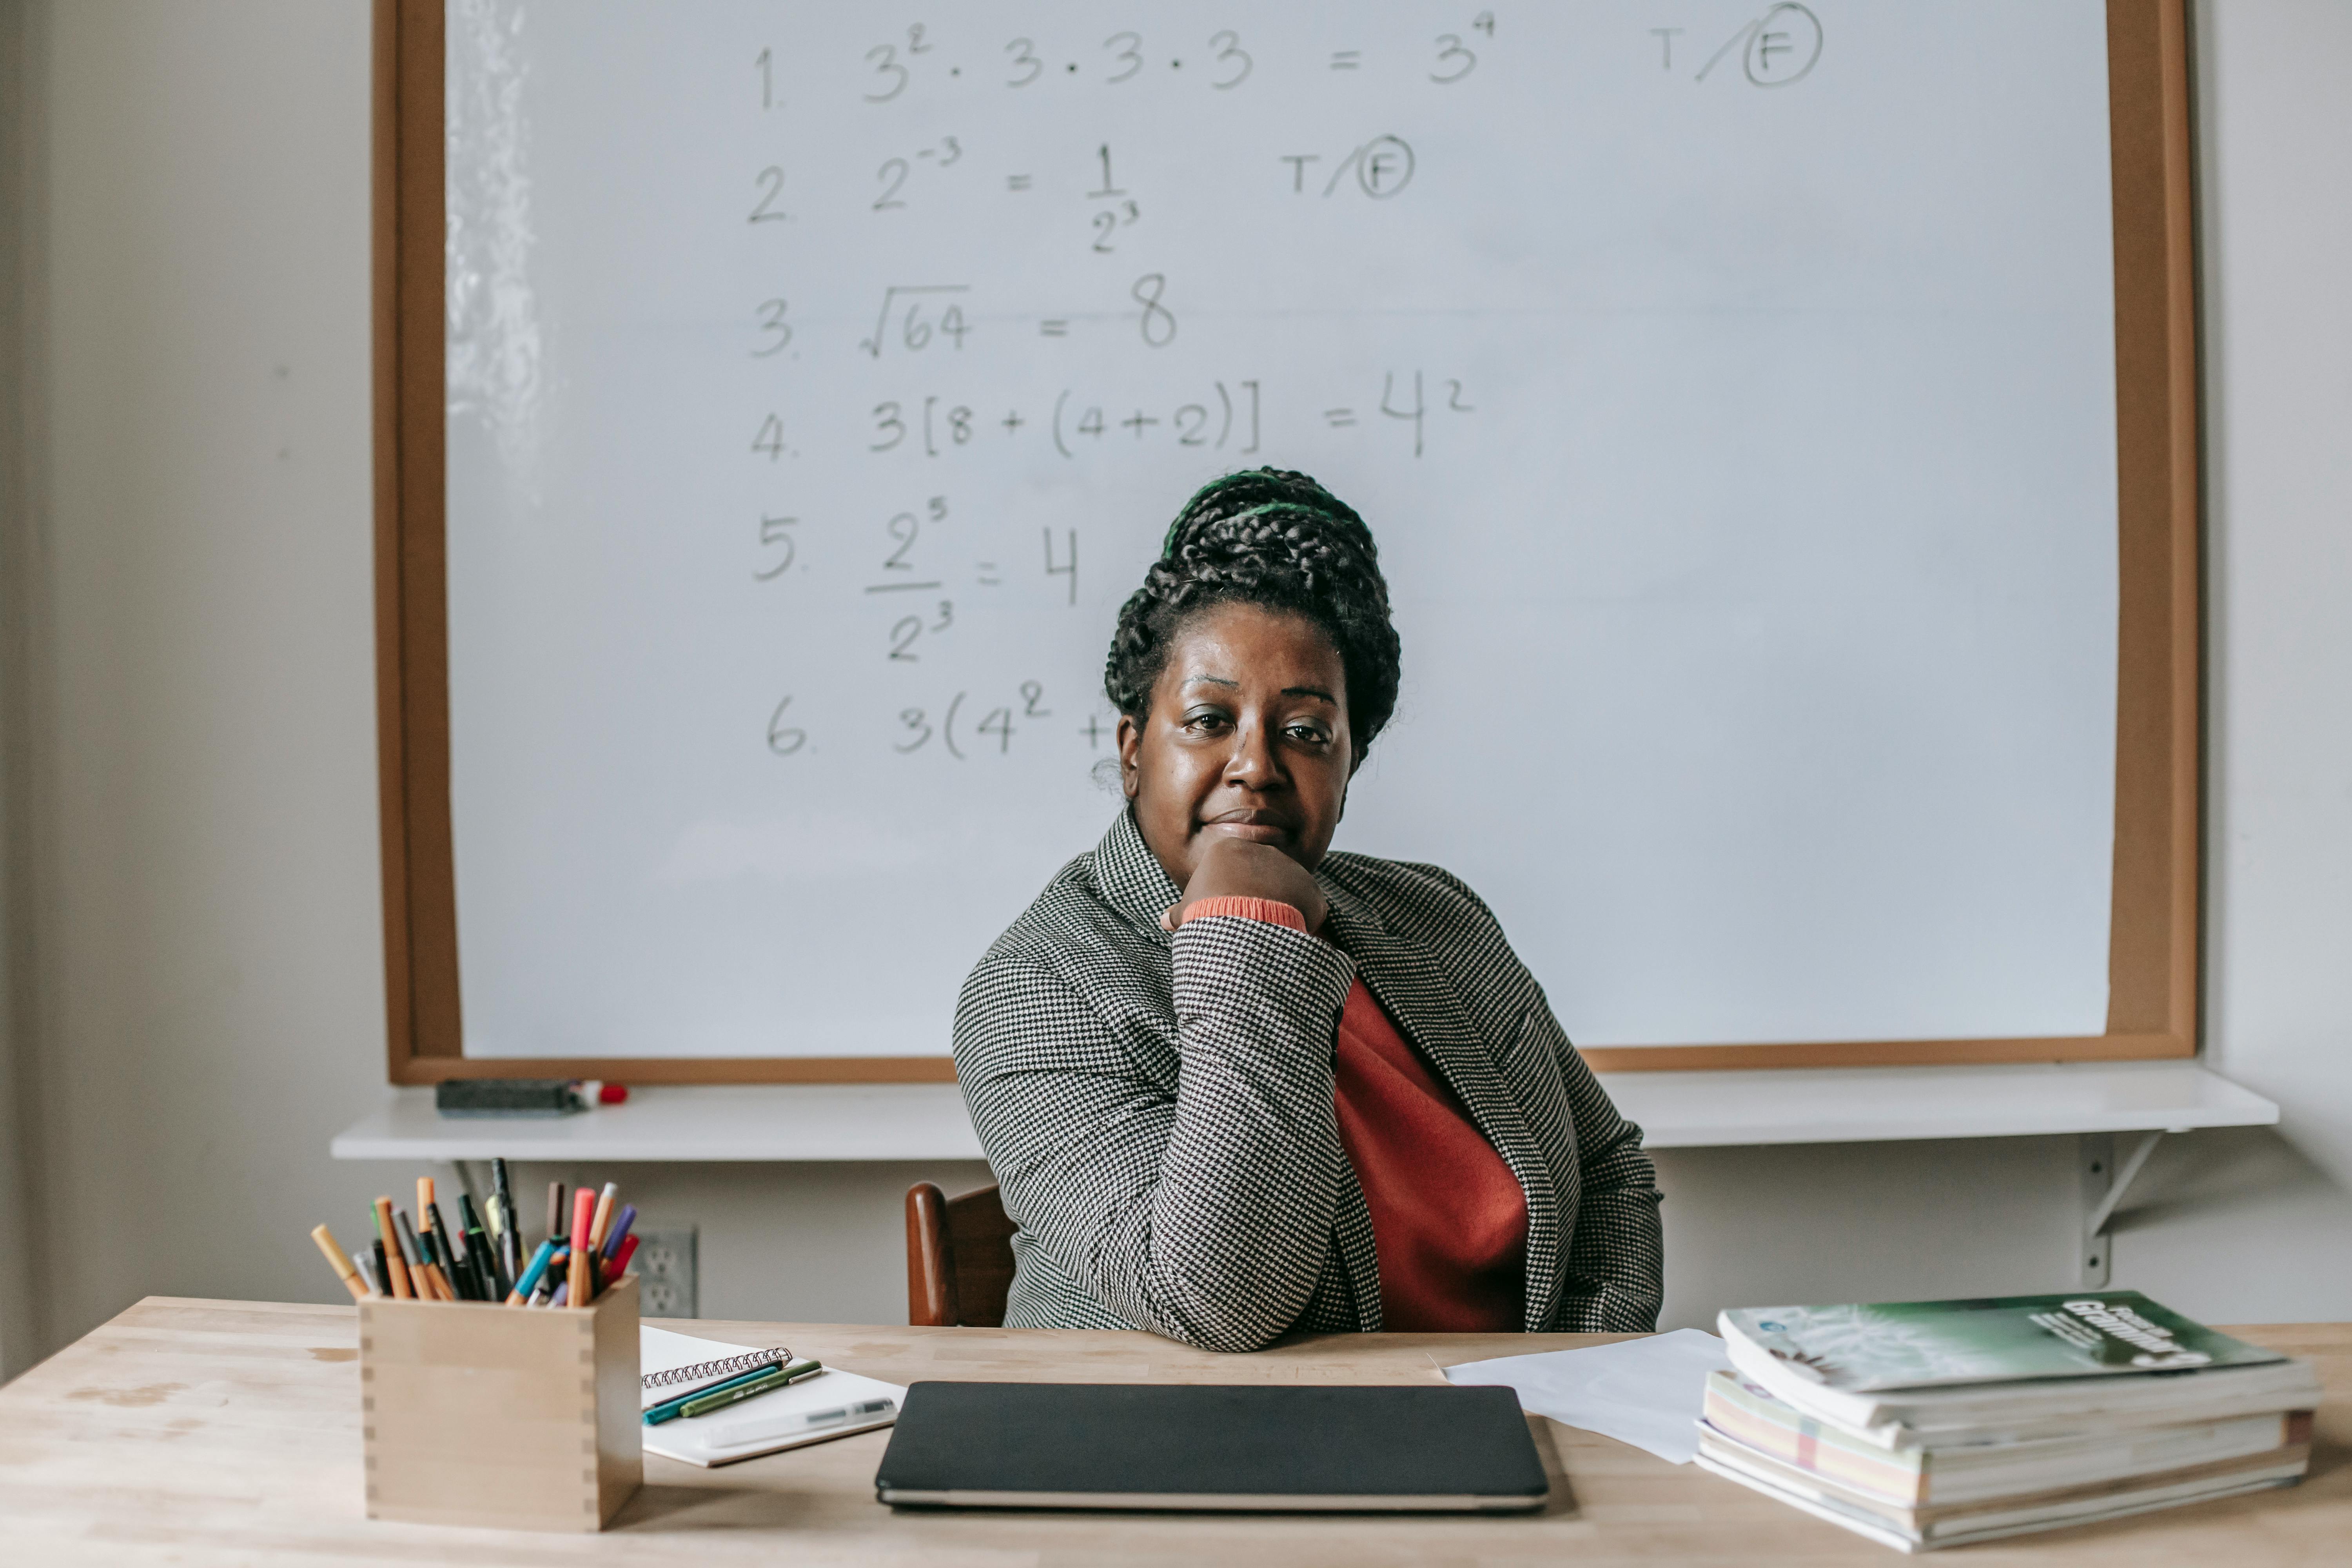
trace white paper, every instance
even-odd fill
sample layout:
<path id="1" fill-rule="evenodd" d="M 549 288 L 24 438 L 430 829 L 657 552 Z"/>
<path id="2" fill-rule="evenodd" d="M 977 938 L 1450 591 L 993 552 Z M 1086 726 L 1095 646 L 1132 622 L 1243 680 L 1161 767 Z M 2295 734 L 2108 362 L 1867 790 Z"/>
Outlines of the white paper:
<path id="1" fill-rule="evenodd" d="M 703 1467 L 714 1467 L 890 1426 L 905 1398 L 905 1388 L 830 1367 L 814 1376 L 698 1417 L 682 1417 L 643 1429 L 645 1451 Z M 755 1348 L 701 1339 L 640 1325 L 641 1370 L 647 1373 L 741 1355 Z M 888 1408 L 856 1412 L 849 1418 L 812 1426 L 789 1426 L 794 1415 L 822 1415 L 842 1407 L 886 1401 Z M 674 1397 L 692 1385 L 682 1384 L 647 1393 L 647 1405 Z"/>
<path id="2" fill-rule="evenodd" d="M 1697 1429 L 1707 1373 L 1730 1367 L 1721 1339 L 1702 1331 L 1687 1329 L 1607 1345 L 1474 1362 L 1444 1369 L 1448 1381 L 1458 1385 L 1498 1385 L 1515 1388 L 1525 1408 L 1563 1423 L 1631 1443 L 1679 1465 L 1692 1461 L 1697 1452 Z"/>

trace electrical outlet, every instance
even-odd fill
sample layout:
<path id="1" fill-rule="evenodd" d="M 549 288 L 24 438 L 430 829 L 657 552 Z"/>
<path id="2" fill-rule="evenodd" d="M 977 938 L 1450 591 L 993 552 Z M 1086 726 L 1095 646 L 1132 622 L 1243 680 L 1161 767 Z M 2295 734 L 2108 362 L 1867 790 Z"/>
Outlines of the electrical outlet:
<path id="1" fill-rule="evenodd" d="M 664 1229 L 637 1228 L 635 1234 L 641 1238 L 630 1268 L 639 1278 L 639 1309 L 642 1318 L 693 1318 L 698 1316 L 697 1288 L 698 1226 Z"/>

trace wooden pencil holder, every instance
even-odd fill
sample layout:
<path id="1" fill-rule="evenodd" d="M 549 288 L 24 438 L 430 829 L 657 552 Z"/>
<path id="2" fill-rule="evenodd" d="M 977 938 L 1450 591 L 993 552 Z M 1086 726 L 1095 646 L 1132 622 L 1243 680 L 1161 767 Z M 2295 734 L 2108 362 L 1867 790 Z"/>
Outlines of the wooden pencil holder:
<path id="1" fill-rule="evenodd" d="M 359 1304 L 367 1517 L 416 1522 L 568 1531 L 600 1531 L 643 1482 L 637 1280 L 625 1276 L 588 1310 L 510 1308 L 490 1303 L 432 1303 L 373 1298 Z"/>

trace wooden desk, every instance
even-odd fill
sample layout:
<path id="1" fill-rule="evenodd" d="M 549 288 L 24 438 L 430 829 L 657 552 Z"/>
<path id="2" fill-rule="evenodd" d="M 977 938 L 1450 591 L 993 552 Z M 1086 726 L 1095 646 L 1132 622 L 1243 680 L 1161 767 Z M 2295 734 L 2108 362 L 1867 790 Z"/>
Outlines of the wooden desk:
<path id="1" fill-rule="evenodd" d="M 1537 1420 L 1538 1446 L 1555 1474 L 1552 1505 L 1539 1516 L 1498 1519 L 893 1512 L 874 1503 L 871 1479 L 887 1435 L 873 1433 L 708 1472 L 648 1456 L 646 1487 L 606 1534 L 586 1538 L 368 1522 L 363 1517 L 354 1313 L 347 1308 L 149 1298 L 0 1392 L 0 1534 L 14 1563 L 885 1563 L 1036 1565 L 1129 1562 L 1361 1565 L 1473 1563 L 1784 1564 L 1891 1561 L 1896 1554 L 1718 1479 L 1582 1431 Z M 1095 1381 L 1433 1383 L 1439 1363 L 1591 1342 L 1604 1336 L 1331 1336 L 1239 1358 L 1194 1352 L 1143 1334 L 714 1323 L 677 1326 L 740 1344 L 788 1343 L 847 1369 L 904 1384 L 923 1378 Z M 2313 1476 L 2299 1488 L 1963 1551 L 1968 1563 L 2231 1564 L 2352 1562 L 2352 1324 L 2232 1331 L 2316 1361 L 2333 1398 L 2321 1414 Z"/>

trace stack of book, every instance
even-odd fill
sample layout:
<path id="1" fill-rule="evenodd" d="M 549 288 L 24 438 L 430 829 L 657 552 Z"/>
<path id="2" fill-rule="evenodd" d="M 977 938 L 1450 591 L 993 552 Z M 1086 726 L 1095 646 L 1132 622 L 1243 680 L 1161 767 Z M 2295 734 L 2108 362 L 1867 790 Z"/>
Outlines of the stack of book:
<path id="1" fill-rule="evenodd" d="M 1935 1302 L 1740 1309 L 1718 1319 L 1733 1370 L 1710 1374 L 1701 1425 L 1700 1466 L 1854 1531 L 1911 1552 L 2085 1522 L 2295 1482 L 2305 1474 L 2319 1385 L 2310 1365 L 2210 1331 L 2130 1291 Z"/>

